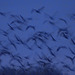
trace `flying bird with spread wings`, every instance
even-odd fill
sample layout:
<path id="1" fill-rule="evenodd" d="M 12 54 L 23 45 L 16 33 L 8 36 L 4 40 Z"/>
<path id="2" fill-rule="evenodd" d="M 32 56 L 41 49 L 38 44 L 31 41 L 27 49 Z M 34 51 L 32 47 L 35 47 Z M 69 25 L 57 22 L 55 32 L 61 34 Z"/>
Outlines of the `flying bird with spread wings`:
<path id="1" fill-rule="evenodd" d="M 44 6 L 39 9 L 34 9 L 30 12 L 33 13 L 35 10 L 36 13 L 41 14 L 41 12 L 45 7 Z"/>

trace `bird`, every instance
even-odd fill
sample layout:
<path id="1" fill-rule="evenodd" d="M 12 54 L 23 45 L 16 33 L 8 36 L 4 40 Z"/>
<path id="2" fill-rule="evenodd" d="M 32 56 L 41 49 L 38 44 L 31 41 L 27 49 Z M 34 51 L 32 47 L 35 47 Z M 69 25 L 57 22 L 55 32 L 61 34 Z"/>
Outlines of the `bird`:
<path id="1" fill-rule="evenodd" d="M 13 58 L 17 59 L 21 61 L 22 61 L 22 58 L 18 55 L 13 55 Z"/>
<path id="2" fill-rule="evenodd" d="M 41 12 L 45 7 L 44 6 L 39 9 L 34 9 L 30 12 L 33 13 L 35 10 L 36 13 L 41 14 Z"/>
<path id="3" fill-rule="evenodd" d="M 4 36 L 8 36 L 9 33 L 7 31 L 0 29 L 0 31 L 2 31 Z"/>
<path id="4" fill-rule="evenodd" d="M 8 23 L 9 28 L 12 30 L 14 30 L 14 28 L 10 25 Z"/>
<path id="5" fill-rule="evenodd" d="M 26 22 L 26 18 L 25 20 L 24 17 L 21 15 L 20 14 L 21 19 L 25 22 Z"/>
<path id="6" fill-rule="evenodd" d="M 70 16 L 70 20 L 75 20 L 75 13 L 74 13 Z"/>
<path id="7" fill-rule="evenodd" d="M 29 59 L 29 57 L 27 56 L 23 57 L 26 59 Z"/>
<path id="8" fill-rule="evenodd" d="M 73 64 L 74 64 L 75 55 L 73 58 L 69 56 L 66 56 L 66 58 L 70 59 Z"/>
<path id="9" fill-rule="evenodd" d="M 58 19 L 62 21 L 66 24 L 68 24 L 66 20 L 62 18 L 60 18 Z"/>
<path id="10" fill-rule="evenodd" d="M 38 42 L 35 42 L 35 45 L 40 49 L 41 49 L 43 48 L 36 43 Z"/>
<path id="11" fill-rule="evenodd" d="M 67 49 L 66 48 L 68 47 L 64 46 L 61 46 L 57 48 L 57 52 L 58 51 L 63 48 Z"/>
<path id="12" fill-rule="evenodd" d="M 44 34 L 37 34 L 37 36 L 43 38 L 43 37 L 48 40 L 48 36 Z"/>
<path id="13" fill-rule="evenodd" d="M 26 31 L 27 30 L 30 28 L 33 28 L 31 29 L 35 30 L 35 27 L 30 25 L 26 27 Z"/>
<path id="14" fill-rule="evenodd" d="M 19 36 L 15 35 L 14 35 L 16 39 L 20 44 L 24 44 L 24 43 L 20 38 Z"/>
<path id="15" fill-rule="evenodd" d="M 48 16 L 50 20 L 54 20 L 54 17 L 49 15 L 50 14 L 45 13 L 44 14 Z"/>
<path id="16" fill-rule="evenodd" d="M 6 13 L 0 12 L 0 15 L 5 16 L 6 16 Z"/>
<path id="17" fill-rule="evenodd" d="M 74 53 L 70 47 L 69 49 L 73 55 L 75 55 L 75 51 Z"/>
<path id="18" fill-rule="evenodd" d="M 18 42 L 21 43 L 21 39 L 19 38 L 20 37 L 14 34 L 15 37 Z"/>
<path id="19" fill-rule="evenodd" d="M 14 46 L 17 51 L 17 48 L 15 44 L 14 42 L 13 44 L 13 41 L 9 39 L 9 36 L 8 39 L 10 43 L 10 45 Z"/>
<path id="20" fill-rule="evenodd" d="M 62 33 L 64 38 L 68 39 L 68 36 L 64 33 Z"/>
<path id="21" fill-rule="evenodd" d="M 49 34 L 45 32 L 38 32 L 34 35 L 40 38 L 46 38 L 44 39 L 48 40 Z"/>
<path id="22" fill-rule="evenodd" d="M 73 39 L 71 38 L 72 43 L 75 45 L 75 43 Z"/>
<path id="23" fill-rule="evenodd" d="M 3 49 L 1 53 L 0 51 L 0 57 L 2 55 L 6 55 L 6 54 L 10 55 L 12 54 L 8 51 L 4 50 Z"/>
<path id="24" fill-rule="evenodd" d="M 30 50 L 32 50 L 31 46 L 30 48 L 24 41 L 24 45 Z"/>
<path id="25" fill-rule="evenodd" d="M 44 67 L 49 63 L 47 63 L 41 60 L 35 62 L 39 63 L 38 64 Z"/>
<path id="26" fill-rule="evenodd" d="M 75 70 L 71 68 L 71 67 L 67 65 L 63 65 L 63 67 L 69 69 L 71 71 L 75 71 Z"/>
<path id="27" fill-rule="evenodd" d="M 23 24 L 25 23 L 19 20 L 15 20 L 10 23 L 11 24 L 16 23 Z"/>
<path id="28" fill-rule="evenodd" d="M 28 62 L 27 61 L 27 66 L 32 67 L 33 64 L 31 64 Z"/>
<path id="29" fill-rule="evenodd" d="M 39 58 L 39 59 L 43 59 L 42 56 L 41 56 L 37 53 L 36 53 Z"/>
<path id="30" fill-rule="evenodd" d="M 8 50 L 8 47 L 3 45 L 1 42 L 0 45 L 1 45 L 3 49 Z"/>
<path id="31" fill-rule="evenodd" d="M 54 37 L 50 34 L 49 34 L 54 42 L 55 41 L 56 41 Z"/>
<path id="32" fill-rule="evenodd" d="M 68 28 L 59 28 L 58 33 L 58 34 L 62 32 L 66 32 L 64 33 L 68 34 Z"/>
<path id="33" fill-rule="evenodd" d="M 14 56 L 12 56 L 12 60 L 11 58 L 10 63 L 14 60 L 15 60 L 20 63 L 20 64 L 23 68 L 24 66 L 21 61 L 21 59 Z"/>
<path id="34" fill-rule="evenodd" d="M 48 22 L 52 25 L 55 25 L 55 22 L 50 21 Z"/>
<path id="35" fill-rule="evenodd" d="M 42 43 L 46 44 L 46 42 L 42 39 L 38 37 L 34 37 L 36 38 L 42 42 Z"/>
<path id="36" fill-rule="evenodd" d="M 48 49 L 52 56 L 56 57 L 57 56 L 53 53 L 51 48 L 47 46 Z"/>
<path id="37" fill-rule="evenodd" d="M 43 23 L 43 24 L 48 23 L 54 26 L 55 24 L 55 22 L 49 20 L 45 20 Z"/>
<path id="38" fill-rule="evenodd" d="M 21 18 L 17 15 L 15 15 L 11 14 L 10 17 L 11 18 L 15 19 L 19 19 Z"/>
<path id="39" fill-rule="evenodd" d="M 30 50 L 32 50 L 32 48 L 28 46 L 25 42 L 21 40 L 18 36 L 14 35 L 16 39 L 20 44 L 24 45 L 25 48 L 25 46 Z"/>
<path id="40" fill-rule="evenodd" d="M 35 41 L 36 43 L 36 38 L 34 37 L 29 37 L 26 41 L 27 43 L 31 40 Z"/>
<path id="41" fill-rule="evenodd" d="M 49 62 L 52 62 L 52 59 L 47 57 L 45 57 L 45 60 Z"/>

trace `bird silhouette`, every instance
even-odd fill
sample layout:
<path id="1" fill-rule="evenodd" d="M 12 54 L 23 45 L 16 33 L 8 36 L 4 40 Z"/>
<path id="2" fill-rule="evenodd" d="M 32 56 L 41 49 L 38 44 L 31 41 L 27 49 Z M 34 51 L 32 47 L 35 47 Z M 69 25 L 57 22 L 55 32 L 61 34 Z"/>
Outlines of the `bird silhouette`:
<path id="1" fill-rule="evenodd" d="M 60 28 L 58 29 L 58 33 L 59 35 L 62 31 L 63 32 L 67 34 L 68 34 L 68 28 Z"/>
<path id="2" fill-rule="evenodd" d="M 29 60 L 29 56 L 25 56 L 24 58 Z"/>
<path id="3" fill-rule="evenodd" d="M 52 21 L 48 20 L 45 20 L 43 23 L 43 24 L 48 23 L 51 25 L 55 26 L 56 23 Z"/>
<path id="4" fill-rule="evenodd" d="M 36 13 L 41 14 L 41 12 L 45 7 L 44 6 L 39 9 L 34 9 L 30 12 L 33 13 L 35 10 Z"/>
<path id="5" fill-rule="evenodd" d="M 9 28 L 12 30 L 14 30 L 14 28 L 10 25 L 8 23 Z"/>
<path id="6" fill-rule="evenodd" d="M 8 50 L 8 47 L 3 45 L 0 41 L 0 44 L 4 50 Z"/>
<path id="7" fill-rule="evenodd" d="M 71 68 L 71 67 L 67 65 L 63 65 L 63 67 L 69 69 L 71 71 L 75 71 L 75 70 Z"/>
<path id="8" fill-rule="evenodd" d="M 0 52 L 0 56 L 3 55 L 7 55 L 5 54 L 11 55 L 11 53 L 9 51 L 3 50 Z"/>
<path id="9" fill-rule="evenodd" d="M 56 41 L 54 37 L 53 38 L 52 34 L 49 34 L 53 41 Z"/>
<path id="10" fill-rule="evenodd" d="M 0 15 L 5 16 L 6 16 L 6 13 L 0 12 Z"/>
<path id="11" fill-rule="evenodd" d="M 72 43 L 75 45 L 75 43 L 73 39 L 71 38 Z"/>
<path id="12" fill-rule="evenodd" d="M 69 49 L 73 55 L 75 55 L 75 51 L 74 53 L 70 47 Z"/>
<path id="13" fill-rule="evenodd" d="M 67 35 L 64 33 L 62 33 L 64 38 L 68 39 L 68 35 Z"/>
<path id="14" fill-rule="evenodd" d="M 20 14 L 21 19 L 25 22 L 26 22 L 26 19 L 21 15 Z"/>
<path id="15" fill-rule="evenodd" d="M 65 46 L 61 46 L 57 48 L 57 52 L 58 51 L 63 48 L 67 49 L 67 47 Z"/>
<path id="16" fill-rule="evenodd" d="M 0 29 L 0 31 L 2 31 L 1 35 L 2 33 L 4 36 L 8 36 L 9 33 L 7 31 Z"/>
<path id="17" fill-rule="evenodd" d="M 66 56 L 66 58 L 70 59 L 73 64 L 74 64 L 75 55 L 73 58 L 69 56 Z"/>
<path id="18" fill-rule="evenodd" d="M 36 60 L 37 64 L 39 64 L 41 66 L 45 67 L 48 63 L 41 60 L 37 61 Z"/>
<path id="19" fill-rule="evenodd" d="M 9 39 L 9 36 L 8 39 L 10 43 L 10 45 L 14 46 L 14 47 L 17 51 L 17 48 L 15 44 L 12 40 Z"/>
<path id="20" fill-rule="evenodd" d="M 18 23 L 19 24 L 23 24 L 25 23 L 19 20 L 15 20 L 10 23 L 11 24 Z"/>
<path id="21" fill-rule="evenodd" d="M 35 27 L 30 25 L 26 27 L 26 31 L 27 30 L 30 28 L 33 28 L 31 29 L 35 30 Z"/>
<path id="22" fill-rule="evenodd" d="M 58 19 L 62 21 L 66 24 L 68 24 L 66 20 L 62 18 L 60 18 Z"/>
<path id="23" fill-rule="evenodd" d="M 54 20 L 54 17 L 49 15 L 50 14 L 45 13 L 44 14 L 48 16 L 50 20 Z"/>
<path id="24" fill-rule="evenodd" d="M 51 48 L 47 46 L 47 47 L 49 51 L 52 56 L 56 57 L 57 56 L 53 53 Z"/>

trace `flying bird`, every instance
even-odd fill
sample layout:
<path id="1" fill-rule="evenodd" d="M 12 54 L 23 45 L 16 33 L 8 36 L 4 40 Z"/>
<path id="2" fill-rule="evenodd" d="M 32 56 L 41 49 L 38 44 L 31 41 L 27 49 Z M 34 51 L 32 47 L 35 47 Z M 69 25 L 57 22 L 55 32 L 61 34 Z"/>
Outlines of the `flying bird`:
<path id="1" fill-rule="evenodd" d="M 75 51 L 74 53 L 70 47 L 69 49 L 73 55 L 75 55 Z"/>
<path id="2" fill-rule="evenodd" d="M 3 49 L 1 53 L 0 51 L 0 57 L 2 55 L 6 55 L 6 54 L 10 55 L 12 54 L 8 51 L 4 50 Z"/>
<path id="3" fill-rule="evenodd" d="M 68 34 L 68 28 L 64 28 L 63 30 L 63 28 L 59 28 L 58 33 L 58 34 L 62 32 L 63 32 L 67 34 Z"/>
<path id="4" fill-rule="evenodd" d="M 53 53 L 51 48 L 47 46 L 48 49 L 52 56 L 56 57 L 57 56 Z"/>
<path id="5" fill-rule="evenodd" d="M 6 16 L 6 13 L 0 12 L 0 15 L 5 16 Z"/>
<path id="6" fill-rule="evenodd" d="M 62 21 L 66 24 L 68 24 L 66 20 L 62 18 L 60 18 L 58 19 Z"/>
<path id="7" fill-rule="evenodd" d="M 45 7 L 44 6 L 39 9 L 34 9 L 30 12 L 33 13 L 35 10 L 36 13 L 41 14 L 41 12 Z"/>
<path id="8" fill-rule="evenodd" d="M 25 22 L 26 22 L 26 18 L 25 20 L 24 17 L 21 15 L 20 14 L 21 19 Z"/>
<path id="9" fill-rule="evenodd" d="M 29 59 L 29 57 L 27 56 L 23 57 L 26 59 Z"/>
<path id="10" fill-rule="evenodd" d="M 55 25 L 55 22 L 49 20 L 45 20 L 43 23 L 43 24 L 48 23 L 52 25 Z"/>
<path id="11" fill-rule="evenodd" d="M 19 20 L 15 20 L 10 23 L 11 24 L 16 23 L 23 24 L 25 23 Z"/>
<path id="12" fill-rule="evenodd" d="M 46 15 L 52 20 L 54 20 L 54 17 L 49 15 L 50 14 L 44 13 Z"/>
<path id="13" fill-rule="evenodd" d="M 46 62 L 39 60 L 41 61 L 36 61 L 38 64 L 44 67 L 49 63 L 46 63 Z"/>
<path id="14" fill-rule="evenodd" d="M 75 46 L 75 43 L 73 39 L 71 39 L 72 42 Z"/>
<path id="15" fill-rule="evenodd" d="M 64 46 L 61 46 L 57 48 L 57 52 L 58 51 L 63 48 L 67 49 L 66 48 L 68 47 Z"/>
<path id="16" fill-rule="evenodd" d="M 15 49 L 17 49 L 16 45 L 15 44 L 12 40 L 9 39 L 9 36 L 8 39 L 10 43 L 10 45 L 14 46 Z"/>
<path id="17" fill-rule="evenodd" d="M 36 44 L 38 43 L 36 41 L 35 45 L 40 49 L 42 49 L 42 47 Z"/>
<path id="18" fill-rule="evenodd" d="M 64 33 L 62 33 L 64 38 L 68 39 L 68 35 L 67 35 Z"/>
<path id="19" fill-rule="evenodd" d="M 12 30 L 14 30 L 14 28 L 10 25 L 8 23 L 9 28 Z"/>
<path id="20" fill-rule="evenodd" d="M 56 41 L 54 37 L 53 38 L 52 34 L 49 34 L 54 42 L 55 41 Z"/>
<path id="21" fill-rule="evenodd" d="M 0 44 L 4 50 L 8 50 L 8 47 L 3 45 L 0 41 Z"/>
<path id="22" fill-rule="evenodd" d="M 66 56 L 66 58 L 70 59 L 73 64 L 74 64 L 75 55 L 73 58 L 69 56 Z"/>
<path id="23" fill-rule="evenodd" d="M 8 34 L 8 32 L 4 30 L 0 29 L 0 31 L 2 31 L 4 36 L 7 36 Z"/>
<path id="24" fill-rule="evenodd" d="M 31 29 L 35 30 L 35 27 L 30 25 L 26 27 L 26 31 L 27 30 L 30 28 L 33 28 Z"/>
<path id="25" fill-rule="evenodd" d="M 71 68 L 71 67 L 67 65 L 63 65 L 63 67 L 69 69 L 71 71 L 75 71 L 75 70 Z"/>

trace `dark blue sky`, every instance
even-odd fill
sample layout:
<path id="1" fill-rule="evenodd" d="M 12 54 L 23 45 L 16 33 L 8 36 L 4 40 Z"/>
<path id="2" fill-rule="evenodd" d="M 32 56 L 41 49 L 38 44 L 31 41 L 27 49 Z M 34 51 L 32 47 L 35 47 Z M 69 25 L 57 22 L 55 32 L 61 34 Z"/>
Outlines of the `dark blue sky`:
<path id="1" fill-rule="evenodd" d="M 59 63 L 56 67 L 60 68 L 62 65 L 61 66 L 60 62 L 63 61 L 67 64 L 74 68 L 75 70 L 75 63 L 73 66 L 71 62 L 72 61 L 66 60 L 65 55 L 70 55 L 70 56 L 72 55 L 68 49 L 61 49 L 61 51 L 59 51 L 59 53 L 55 51 L 58 48 L 56 47 L 63 46 L 61 45 L 68 47 L 66 48 L 72 47 L 70 48 L 75 49 L 75 47 L 73 46 L 71 41 L 70 40 L 71 38 L 75 38 L 75 21 L 69 19 L 71 15 L 75 13 L 75 0 L 5 0 L 7 1 L 3 0 L 0 0 L 0 12 L 6 12 L 8 14 L 7 17 L 8 18 L 3 18 L 5 17 L 0 16 L 0 29 L 2 29 L 6 30 L 10 27 L 6 26 L 6 25 L 12 21 L 14 20 L 10 18 L 11 13 L 12 14 L 17 15 L 21 15 L 25 18 L 33 18 L 33 20 L 29 21 L 28 24 L 29 25 L 35 26 L 36 27 L 36 31 L 32 30 L 32 29 L 25 32 L 25 27 L 26 26 L 22 27 L 24 31 L 24 32 L 19 31 L 17 30 L 14 32 L 9 32 L 10 36 L 9 34 L 10 39 L 11 39 L 15 42 L 16 40 L 14 38 L 14 34 L 18 35 L 24 42 L 25 40 L 26 42 L 27 38 L 34 36 L 32 35 L 39 31 L 43 31 L 43 32 L 45 31 L 50 33 L 54 36 L 57 41 L 58 42 L 53 42 L 50 37 L 49 42 L 47 39 L 47 45 L 51 47 L 53 50 L 53 51 L 57 56 L 56 60 L 54 57 L 53 62 L 53 64 Z M 24 45 L 17 45 L 18 51 L 12 51 L 15 50 L 12 46 L 8 46 L 9 41 L 8 42 L 7 38 L 3 37 L 4 36 L 0 34 L 0 39 L 4 44 L 5 45 L 9 47 L 11 49 L 12 53 L 16 55 L 20 55 L 22 58 L 25 54 L 31 57 L 31 59 L 29 60 L 31 63 L 35 63 L 34 58 L 35 56 L 38 59 L 36 54 L 38 53 L 40 56 L 42 51 L 39 50 L 41 49 L 35 48 L 37 47 L 32 45 L 35 43 L 31 41 L 26 44 L 29 44 L 29 46 L 33 46 L 34 51 L 35 52 L 29 51 L 28 51 L 27 47 L 26 49 L 22 46 Z M 58 28 L 68 28 L 69 32 L 70 36 L 69 34 L 69 38 L 68 40 L 64 38 L 57 35 Z M 54 27 L 55 26 L 50 26 L 50 24 L 48 23 L 44 23 L 46 24 L 42 23 L 46 20 L 48 20 L 48 16 L 45 15 L 45 13 L 46 13 L 53 16 L 55 19 L 56 26 Z M 35 13 L 31 13 L 31 10 L 34 9 L 38 9 L 44 6 L 45 7 L 44 10 L 43 10 L 41 15 L 34 12 Z M 3 58 L 4 58 L 2 65 L 4 66 L 8 66 L 8 61 L 11 59 L 7 56 L 7 57 L 2 56 L 4 57 L 0 57 Z M 49 51 L 47 51 L 47 47 L 44 46 L 46 45 L 41 45 L 43 43 L 39 42 L 37 43 L 42 46 L 43 48 L 43 52 L 47 55 L 49 55 Z M 63 21 L 59 21 L 59 18 L 61 18 L 65 19 L 68 23 L 67 26 Z M 75 75 L 75 71 L 74 74 L 70 72 L 69 73 L 69 75 Z M 15 61 L 11 62 L 14 63 L 15 63 L 19 64 Z M 14 28 L 15 23 L 14 25 L 12 25 Z M 69 70 L 66 70 L 67 73 Z M 24 63 L 27 61 L 23 61 Z M 9 59 L 7 59 L 8 57 Z M 5 62 L 6 60 L 7 62 Z"/>
<path id="2" fill-rule="evenodd" d="M 75 10 L 75 1 L 73 0 L 31 0 L 33 1 L 29 0 L 19 0 L 13 1 L 15 0 L 11 1 L 13 0 L 6 0 L 8 1 L 2 0 L 0 0 L 0 10 L 4 11 L 8 11 L 13 12 L 25 14 L 29 13 L 32 8 L 40 8 L 41 6 L 45 6 L 46 7 L 46 11 L 50 13 L 56 11 L 63 13 L 67 13 L 74 12 Z"/>

